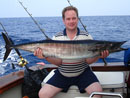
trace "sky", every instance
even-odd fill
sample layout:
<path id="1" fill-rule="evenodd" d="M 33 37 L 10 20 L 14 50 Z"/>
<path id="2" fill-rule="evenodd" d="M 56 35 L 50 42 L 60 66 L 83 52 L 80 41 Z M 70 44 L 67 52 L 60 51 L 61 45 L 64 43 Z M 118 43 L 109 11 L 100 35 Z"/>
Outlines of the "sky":
<path id="1" fill-rule="evenodd" d="M 130 15 L 130 0 L 70 0 L 71 5 L 72 5 L 78 8 L 79 12 L 79 16 L 97 16 L 120 15 Z M 70 4 L 66 1 L 68 0 L 19 0 L 20 1 L 22 2 L 25 7 L 26 7 L 30 14 L 32 14 L 33 17 L 48 17 L 61 16 L 62 9 Z M 22 7 L 19 3 L 18 0 L 6 0 L 0 0 L 0 18 L 17 17 L 29 17 L 29 16 Z"/>

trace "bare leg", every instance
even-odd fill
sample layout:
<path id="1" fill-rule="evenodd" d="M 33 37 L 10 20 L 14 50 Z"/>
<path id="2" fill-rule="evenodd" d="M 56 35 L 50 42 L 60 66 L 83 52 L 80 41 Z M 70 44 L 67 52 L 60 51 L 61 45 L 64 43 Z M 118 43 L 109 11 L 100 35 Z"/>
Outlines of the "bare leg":
<path id="1" fill-rule="evenodd" d="M 40 89 L 39 94 L 39 98 L 52 98 L 63 89 L 59 88 L 58 88 L 48 84 L 46 84 Z"/>
<path id="2" fill-rule="evenodd" d="M 96 82 L 94 83 L 93 83 L 86 88 L 85 90 L 89 95 L 93 92 L 102 92 L 102 88 L 100 84 L 98 83 L 100 82 Z M 93 96 L 95 97 L 102 98 L 100 97 L 102 96 L 98 95 Z"/>

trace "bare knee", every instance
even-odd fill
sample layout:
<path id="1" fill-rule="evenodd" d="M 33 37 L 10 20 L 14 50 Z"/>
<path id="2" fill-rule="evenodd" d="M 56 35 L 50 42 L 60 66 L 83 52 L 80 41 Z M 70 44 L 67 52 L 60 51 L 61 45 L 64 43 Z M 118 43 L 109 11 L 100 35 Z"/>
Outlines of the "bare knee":
<path id="1" fill-rule="evenodd" d="M 39 98 L 51 98 L 48 93 L 42 90 L 42 87 L 41 90 L 39 92 Z"/>
<path id="2" fill-rule="evenodd" d="M 100 84 L 97 82 L 94 83 L 90 85 L 85 89 L 86 91 L 89 95 L 94 92 L 102 92 L 102 88 Z M 99 96 L 95 95 L 94 97 L 102 97 L 98 95 Z"/>
<path id="3" fill-rule="evenodd" d="M 40 89 L 39 94 L 39 98 L 53 98 L 56 94 L 62 90 L 63 89 L 58 88 L 48 84 L 46 84 Z"/>

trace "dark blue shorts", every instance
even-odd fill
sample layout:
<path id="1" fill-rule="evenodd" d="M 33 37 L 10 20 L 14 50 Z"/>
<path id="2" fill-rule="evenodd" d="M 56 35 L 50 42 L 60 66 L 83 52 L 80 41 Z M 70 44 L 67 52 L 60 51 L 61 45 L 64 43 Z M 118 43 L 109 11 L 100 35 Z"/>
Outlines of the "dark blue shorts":
<path id="1" fill-rule="evenodd" d="M 86 67 L 86 70 L 80 75 L 76 77 L 66 77 L 61 74 L 60 73 L 58 69 L 54 71 L 56 72 L 55 73 L 47 82 L 47 84 L 49 84 L 59 88 L 60 88 L 64 89 L 61 91 L 66 92 L 67 92 L 69 88 L 71 85 L 75 85 L 78 86 L 79 89 L 81 93 L 84 93 L 85 92 L 85 88 L 89 86 L 91 84 L 95 82 L 99 82 L 97 78 L 90 68 L 89 66 L 87 69 Z"/>

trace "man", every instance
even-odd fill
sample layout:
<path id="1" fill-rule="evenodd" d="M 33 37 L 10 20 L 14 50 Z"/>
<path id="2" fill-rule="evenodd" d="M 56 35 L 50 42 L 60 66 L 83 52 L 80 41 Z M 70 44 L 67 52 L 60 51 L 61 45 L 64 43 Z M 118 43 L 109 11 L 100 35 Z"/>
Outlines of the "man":
<path id="1" fill-rule="evenodd" d="M 34 55 L 38 57 L 38 58 L 45 59 L 49 62 L 58 66 L 59 66 L 52 78 L 43 86 L 39 92 L 39 97 L 42 98 L 52 98 L 58 93 L 61 91 L 67 91 L 71 85 L 77 85 L 81 93 L 82 92 L 86 91 L 89 95 L 90 94 L 95 91 L 97 92 L 101 92 L 102 90 L 102 88 L 98 80 L 94 74 L 91 70 L 88 64 L 94 63 L 95 62 L 100 58 L 104 58 L 108 56 L 109 54 L 108 50 L 101 52 L 101 56 L 93 58 L 82 59 L 70 60 L 63 60 L 56 58 L 48 57 L 44 57 L 44 54 L 42 54 L 42 51 L 39 47 L 34 53 Z M 52 38 L 55 40 L 77 40 L 92 39 L 91 35 L 90 35 L 86 32 L 82 31 L 77 27 L 78 23 L 78 9 L 72 6 L 67 6 L 69 7 L 64 8 L 62 12 L 62 14 L 63 22 L 66 28 L 65 27 L 64 31 L 59 33 Z"/>

